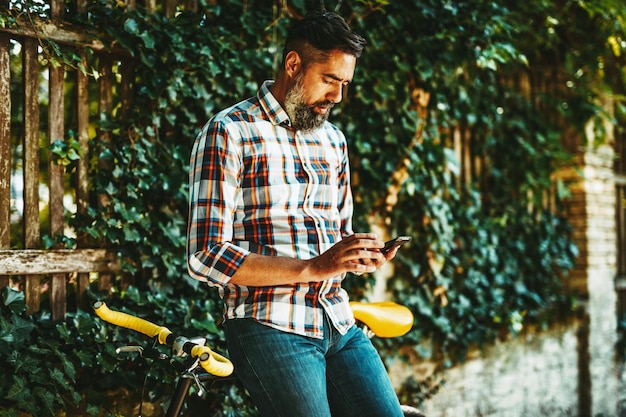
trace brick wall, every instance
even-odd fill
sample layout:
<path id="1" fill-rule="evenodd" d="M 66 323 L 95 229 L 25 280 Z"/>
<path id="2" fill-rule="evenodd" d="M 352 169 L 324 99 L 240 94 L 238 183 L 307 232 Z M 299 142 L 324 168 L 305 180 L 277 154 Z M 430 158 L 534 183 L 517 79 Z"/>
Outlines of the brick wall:
<path id="1" fill-rule="evenodd" d="M 617 318 L 615 285 L 617 252 L 616 215 L 616 196 L 613 172 L 613 153 L 611 147 L 606 145 L 595 148 L 590 147 L 580 154 L 580 170 L 566 169 L 562 174 L 576 180 L 568 208 L 568 217 L 574 228 L 574 236 L 580 251 L 575 268 L 565 282 L 565 288 L 580 300 L 577 315 L 566 323 L 555 324 L 551 329 L 540 331 L 526 329 L 522 335 L 472 353 L 466 363 L 445 371 L 446 383 L 436 395 L 421 406 L 429 417 L 477 417 L 482 416 L 503 417 L 542 416 L 613 417 L 625 412 L 620 409 L 619 400 L 623 398 L 625 375 L 616 361 L 615 352 Z M 411 367 L 397 361 L 389 366 L 392 379 L 399 384 L 411 372 L 418 379 L 423 365 Z"/>
<path id="2" fill-rule="evenodd" d="M 581 410 L 581 416 L 616 416 L 618 397 L 617 371 L 615 365 L 615 344 L 617 340 L 617 301 L 615 286 L 617 253 L 616 218 L 616 189 L 614 181 L 613 164 L 614 155 L 611 146 L 605 145 L 585 153 L 584 180 L 584 190 L 586 197 L 586 233 L 587 237 L 586 256 L 578 263 L 577 268 L 586 270 L 587 281 L 587 312 L 589 319 L 589 369 L 590 387 L 584 387 L 590 391 L 589 410 Z"/>

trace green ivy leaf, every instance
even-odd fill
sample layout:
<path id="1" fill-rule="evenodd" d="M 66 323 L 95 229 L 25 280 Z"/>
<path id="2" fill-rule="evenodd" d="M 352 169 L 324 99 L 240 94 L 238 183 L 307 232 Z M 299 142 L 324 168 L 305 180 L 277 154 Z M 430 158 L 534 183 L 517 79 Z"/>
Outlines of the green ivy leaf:
<path id="1" fill-rule="evenodd" d="M 31 397 L 31 393 L 28 387 L 25 379 L 16 375 L 13 375 L 12 382 L 13 382 L 6 396 L 7 399 L 21 403 L 27 401 L 29 401 Z"/>
<path id="2" fill-rule="evenodd" d="M 207 331 L 212 334 L 218 334 L 219 330 L 215 322 L 212 317 L 208 317 L 204 320 L 191 319 L 191 324 L 194 328 L 194 329 Z"/>
<path id="3" fill-rule="evenodd" d="M 3 289 L 2 297 L 4 306 L 8 307 L 13 313 L 22 313 L 26 310 L 25 297 L 23 292 L 17 291 L 8 286 Z"/>
<path id="4" fill-rule="evenodd" d="M 29 340 L 31 333 L 35 330 L 36 326 L 33 322 L 14 314 L 10 317 L 11 323 L 10 330 L 14 338 L 15 343 L 23 343 Z"/>
<path id="5" fill-rule="evenodd" d="M 38 400 L 37 403 L 40 409 L 43 404 L 43 410 L 37 410 L 41 414 L 43 411 L 44 415 L 54 416 L 55 412 L 54 407 L 55 402 L 58 402 L 56 395 L 48 390 L 38 387 L 33 390 L 34 397 Z M 59 386 L 64 386 L 67 384 L 63 383 L 59 383 Z M 53 382 L 57 380 L 53 378 Z"/>
<path id="6" fill-rule="evenodd" d="M 83 312 L 84 313 L 79 313 L 74 317 L 73 322 L 77 332 L 81 335 L 86 335 L 91 333 L 95 330 L 96 326 L 95 318 L 92 316 Z"/>

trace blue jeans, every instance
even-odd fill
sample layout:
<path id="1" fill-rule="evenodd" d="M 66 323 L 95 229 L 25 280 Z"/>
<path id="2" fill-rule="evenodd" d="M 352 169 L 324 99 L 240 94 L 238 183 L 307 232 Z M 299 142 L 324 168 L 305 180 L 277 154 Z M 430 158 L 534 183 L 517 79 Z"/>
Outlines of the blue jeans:
<path id="1" fill-rule="evenodd" d="M 348 417 L 352 416 L 367 417 L 403 417 L 400 405 L 385 368 L 377 352 L 369 340 L 358 327 L 354 326 L 343 336 L 326 320 L 323 340 L 315 339 L 280 331 L 250 319 L 233 319 L 225 321 L 229 356 L 235 366 L 235 372 L 250 394 L 263 417 Z"/>

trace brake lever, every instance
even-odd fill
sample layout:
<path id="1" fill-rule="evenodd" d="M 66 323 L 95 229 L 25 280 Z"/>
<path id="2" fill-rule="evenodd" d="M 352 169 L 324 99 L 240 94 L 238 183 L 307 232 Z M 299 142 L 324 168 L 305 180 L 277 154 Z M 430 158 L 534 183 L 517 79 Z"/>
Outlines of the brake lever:
<path id="1" fill-rule="evenodd" d="M 194 372 L 190 372 L 192 375 L 198 390 L 197 395 L 199 396 L 197 397 L 202 397 L 204 394 L 205 390 L 204 386 L 200 381 L 198 375 Z"/>

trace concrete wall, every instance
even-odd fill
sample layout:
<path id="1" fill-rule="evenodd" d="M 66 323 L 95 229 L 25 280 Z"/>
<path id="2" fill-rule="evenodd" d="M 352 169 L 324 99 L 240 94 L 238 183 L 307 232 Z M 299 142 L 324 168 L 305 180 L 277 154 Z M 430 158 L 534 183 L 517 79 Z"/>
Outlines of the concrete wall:
<path id="1" fill-rule="evenodd" d="M 574 416 L 578 406 L 577 394 L 578 380 L 578 334 L 577 329 L 579 324 L 576 320 L 568 325 L 560 325 L 541 333 L 528 331 L 504 342 L 500 342 L 481 351 L 472 352 L 466 363 L 445 371 L 445 384 L 436 395 L 419 407 L 428 417 L 529 416 Z M 401 363 L 395 363 L 391 366 L 393 375 L 399 380 L 409 372 Z"/>

